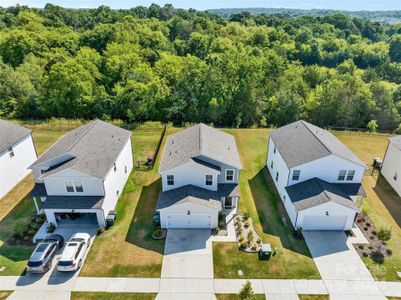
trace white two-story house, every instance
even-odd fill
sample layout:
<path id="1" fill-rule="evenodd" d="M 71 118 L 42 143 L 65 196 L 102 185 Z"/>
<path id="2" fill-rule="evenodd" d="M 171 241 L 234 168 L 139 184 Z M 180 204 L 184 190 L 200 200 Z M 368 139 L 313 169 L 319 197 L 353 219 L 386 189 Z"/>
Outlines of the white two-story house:
<path id="1" fill-rule="evenodd" d="M 367 166 L 332 134 L 325 130 L 304 121 L 298 121 L 272 131 L 269 137 L 268 146 L 267 167 L 294 228 L 300 227 L 304 230 L 347 230 L 351 229 L 365 194 L 361 183 Z"/>
<path id="2" fill-rule="evenodd" d="M 239 198 L 238 183 L 239 173 L 242 167 L 235 140 L 233 136 L 203 124 L 199 124 L 183 130 L 168 137 L 159 169 L 162 180 L 162 191 L 159 195 L 156 209 L 160 214 L 161 228 L 216 228 L 218 223 L 218 214 L 224 209 L 233 209 L 237 207 Z"/>
<path id="3" fill-rule="evenodd" d="M 36 160 L 37 156 L 30 130 L 7 121 L 0 119 L 0 199 L 5 195 L 32 171 L 28 167 Z"/>
<path id="4" fill-rule="evenodd" d="M 401 139 L 401 135 L 389 138 L 389 142 L 386 151 L 385 156 L 383 160 L 383 164 L 380 172 L 387 181 L 390 184 L 397 194 L 401 196 Z"/>
<path id="5" fill-rule="evenodd" d="M 69 217 L 76 215 L 84 215 L 97 221 L 99 226 L 105 226 L 105 220 L 109 212 L 115 209 L 116 204 L 133 167 L 133 158 L 131 144 L 131 132 L 100 120 L 95 120 L 67 133 L 54 144 L 31 165 L 35 179 L 36 184 L 31 194 L 33 198 L 38 213 L 42 211 L 46 214 L 47 222 L 57 225 L 59 221 L 68 214 Z"/>

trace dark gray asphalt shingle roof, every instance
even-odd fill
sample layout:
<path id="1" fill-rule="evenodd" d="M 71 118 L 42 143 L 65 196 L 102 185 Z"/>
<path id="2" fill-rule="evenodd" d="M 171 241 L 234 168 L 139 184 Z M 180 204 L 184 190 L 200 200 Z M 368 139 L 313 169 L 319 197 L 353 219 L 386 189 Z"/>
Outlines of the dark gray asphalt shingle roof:
<path id="1" fill-rule="evenodd" d="M 31 130 L 4 120 L 0 119 L 0 153 L 7 149 L 28 135 L 32 132 Z"/>
<path id="2" fill-rule="evenodd" d="M 48 196 L 44 202 L 42 208 L 45 209 L 101 209 L 104 201 L 104 196 Z"/>
<path id="3" fill-rule="evenodd" d="M 365 167 L 366 169 L 366 165 L 330 132 L 304 121 L 297 121 L 279 128 L 271 132 L 270 136 L 276 145 L 278 150 L 289 168 L 292 168 L 324 157 L 333 154 Z"/>
<path id="4" fill-rule="evenodd" d="M 31 167 L 35 166 L 64 154 L 71 156 L 71 159 L 57 166 L 52 168 L 42 175 L 42 178 L 58 172 L 64 169 L 69 168 L 103 179 L 112 167 L 118 156 L 127 142 L 131 135 L 131 132 L 122 128 L 113 125 L 100 120 L 95 120 L 71 131 L 67 133 L 54 144 L 43 154 L 39 158 Z"/>
<path id="5" fill-rule="evenodd" d="M 204 156 L 237 168 L 241 170 L 242 166 L 235 140 L 233 136 L 211 127 L 201 123 L 183 130 L 168 137 L 166 143 L 162 159 L 159 168 L 159 172 L 163 172 L 181 165 L 196 157 Z"/>
<path id="6" fill-rule="evenodd" d="M 396 136 L 389 138 L 389 141 L 393 144 L 400 150 L 401 150 L 401 135 L 397 135 L 399 136 Z"/>
<path id="7" fill-rule="evenodd" d="M 353 209 L 357 209 L 350 196 L 365 195 L 365 193 L 361 184 L 343 183 L 345 184 L 333 184 L 317 178 L 314 178 L 297 184 L 286 187 L 286 190 L 297 212 L 332 201 L 336 203 Z"/>
<path id="8" fill-rule="evenodd" d="M 206 189 L 191 185 L 187 185 L 179 188 L 160 193 L 159 196 L 156 209 L 161 209 L 180 204 L 188 202 L 209 207 L 220 211 L 222 209 L 221 202 L 221 197 L 239 197 L 238 185 L 234 184 L 218 184 L 218 191 L 211 191 Z"/>
<path id="9" fill-rule="evenodd" d="M 37 196 L 42 197 L 47 197 L 47 192 L 44 183 L 35 183 L 35 185 L 31 192 L 31 196 L 33 197 Z"/>

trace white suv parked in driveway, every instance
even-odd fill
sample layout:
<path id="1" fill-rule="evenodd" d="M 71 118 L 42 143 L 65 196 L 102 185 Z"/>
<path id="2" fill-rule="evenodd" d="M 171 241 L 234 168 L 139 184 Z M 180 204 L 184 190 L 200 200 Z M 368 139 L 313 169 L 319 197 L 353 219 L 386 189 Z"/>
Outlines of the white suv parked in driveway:
<path id="1" fill-rule="evenodd" d="M 75 233 L 71 238 L 66 245 L 63 251 L 57 267 L 58 271 L 74 271 L 78 269 L 82 266 L 82 262 L 87 249 L 88 249 L 90 241 L 90 235 L 86 233 Z"/>

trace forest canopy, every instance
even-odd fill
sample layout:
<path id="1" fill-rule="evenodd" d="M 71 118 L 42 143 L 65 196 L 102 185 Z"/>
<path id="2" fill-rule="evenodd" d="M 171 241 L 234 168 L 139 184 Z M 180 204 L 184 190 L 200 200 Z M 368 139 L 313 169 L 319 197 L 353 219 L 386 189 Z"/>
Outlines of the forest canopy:
<path id="1" fill-rule="evenodd" d="M 55 117 L 93 119 L 122 119 L 128 122 L 140 122 L 150 120 L 176 123 L 201 122 L 230 127 L 279 126 L 301 118 L 320 126 L 349 127 L 365 128 L 370 120 L 376 120 L 380 130 L 394 130 L 399 126 L 401 119 L 401 24 L 388 25 L 342 14 L 293 17 L 261 14 L 255 16 L 248 13 L 233 14 L 228 19 L 205 12 L 177 9 L 170 5 L 133 8 L 129 10 L 113 10 L 104 6 L 94 9 L 66 9 L 49 4 L 40 10 L 21 6 L 0 9 L 0 118 L 41 119 Z"/>

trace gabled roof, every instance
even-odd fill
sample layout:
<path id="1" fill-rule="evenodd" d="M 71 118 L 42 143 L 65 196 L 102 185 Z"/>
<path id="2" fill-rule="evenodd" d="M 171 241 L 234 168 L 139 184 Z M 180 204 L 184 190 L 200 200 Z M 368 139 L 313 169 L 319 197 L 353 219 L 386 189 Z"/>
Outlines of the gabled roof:
<path id="1" fill-rule="evenodd" d="M 239 197 L 239 192 L 237 184 L 218 184 L 218 191 L 213 191 L 203 188 L 198 187 L 193 185 L 188 185 L 160 193 L 159 196 L 156 209 L 158 210 L 172 206 L 190 202 L 191 203 L 208 207 L 215 209 L 219 211 L 222 209 L 221 201 L 221 197 Z"/>
<path id="2" fill-rule="evenodd" d="M 28 135 L 30 135 L 32 131 L 29 129 L 23 127 L 4 120 L 0 119 L 0 153 L 12 146 L 22 139 Z"/>
<path id="3" fill-rule="evenodd" d="M 64 162 L 50 168 L 47 172 L 41 176 L 44 177 L 57 173 L 65 169 L 70 168 L 95 177 L 103 179 L 112 167 L 118 156 L 127 142 L 131 135 L 131 132 L 122 128 L 113 125 L 100 120 L 96 120 L 70 131 L 63 136 L 35 161 L 31 166 L 31 168 L 41 164 L 42 163 L 64 155 L 73 157 Z"/>
<path id="4" fill-rule="evenodd" d="M 341 142 L 330 132 L 309 123 L 301 120 L 289 124 L 272 131 L 270 135 L 278 150 L 289 168 L 292 168 L 333 154 L 367 168 L 367 166 L 346 146 Z"/>
<path id="5" fill-rule="evenodd" d="M 357 209 L 355 204 L 350 197 L 360 195 L 366 195 L 361 184 L 346 183 L 342 184 L 336 184 L 330 183 L 318 178 L 313 178 L 294 185 L 288 186 L 285 188 L 297 212 L 329 202 L 334 202 L 338 204 L 355 210 Z"/>
<path id="6" fill-rule="evenodd" d="M 399 136 L 396 136 L 389 138 L 389 141 L 400 150 L 401 150 L 401 135 L 397 135 Z"/>
<path id="7" fill-rule="evenodd" d="M 201 123 L 183 130 L 168 137 L 166 143 L 162 159 L 159 168 L 159 172 L 163 172 L 184 164 L 191 159 L 203 156 L 212 159 L 239 169 L 243 168 L 242 166 L 234 137 L 231 135 Z"/>

